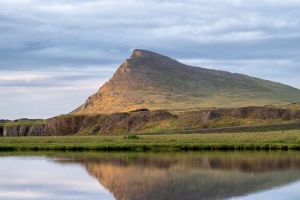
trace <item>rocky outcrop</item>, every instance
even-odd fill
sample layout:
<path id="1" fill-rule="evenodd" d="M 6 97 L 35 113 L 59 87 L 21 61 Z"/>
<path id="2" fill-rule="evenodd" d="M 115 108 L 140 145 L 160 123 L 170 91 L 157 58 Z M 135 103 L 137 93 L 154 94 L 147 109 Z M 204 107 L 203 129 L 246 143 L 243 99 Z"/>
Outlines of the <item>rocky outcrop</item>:
<path id="1" fill-rule="evenodd" d="M 108 115 L 103 114 L 93 115 L 73 115 L 59 116 L 48 119 L 44 125 L 20 125 L 0 127 L 0 136 L 56 136 L 63 135 L 88 134 L 92 135 L 97 134 L 124 133 L 153 132 L 158 127 L 163 129 L 158 132 L 172 131 L 190 131 L 199 133 L 216 132 L 246 132 L 256 130 L 280 130 L 299 129 L 299 123 L 290 123 L 280 124 L 280 122 L 289 121 L 295 122 L 298 118 L 300 121 L 300 110 L 291 110 L 268 107 L 257 107 L 251 106 L 249 107 L 230 109 L 225 109 L 203 110 L 182 112 L 175 115 L 165 110 L 158 110 L 154 111 L 144 110 L 136 110 L 133 112 L 116 113 Z M 257 125 L 257 127 L 247 126 L 246 121 L 259 122 L 247 125 Z M 242 121 L 242 124 L 235 124 L 236 121 Z M 234 124 L 226 123 L 231 120 Z M 266 124 L 263 126 L 258 126 L 261 124 Z"/>
<path id="2" fill-rule="evenodd" d="M 251 117 L 255 119 L 267 120 L 270 119 L 280 119 L 289 120 L 300 119 L 300 110 L 296 110 L 292 111 L 293 110 L 275 108 L 269 107 L 259 107 L 251 106 L 249 107 L 240 108 L 234 109 L 229 109 L 231 110 L 230 115 L 231 117 L 240 118 L 244 118 Z"/>
<path id="3" fill-rule="evenodd" d="M 161 110 L 156 111 L 144 111 L 128 113 L 116 113 L 109 115 L 101 115 L 89 116 L 85 115 L 75 116 L 60 116 L 52 118 L 46 120 L 45 131 L 45 135 L 49 136 L 58 135 L 73 135 L 79 132 L 84 130 L 91 129 L 89 133 L 98 133 L 102 134 L 113 133 L 119 133 L 136 132 L 148 122 L 155 122 L 167 119 L 177 118 L 167 111 Z"/>
<path id="4" fill-rule="evenodd" d="M 281 127 L 280 123 L 285 122 L 295 122 L 296 120 L 300 120 L 300 110 L 291 110 L 272 107 L 267 107 L 249 106 L 250 107 L 220 109 L 202 110 L 183 112 L 178 114 L 178 118 L 175 122 L 174 128 L 180 130 L 190 130 L 212 128 L 233 127 L 234 132 L 238 132 L 242 129 L 234 127 L 238 126 L 242 126 L 255 125 L 257 126 L 265 124 L 274 124 L 274 127 L 276 130 Z M 288 130 L 287 127 L 282 125 L 283 130 Z M 292 124 L 293 129 L 297 128 Z"/>
<path id="5" fill-rule="evenodd" d="M 28 136 L 45 136 L 45 125 L 43 124 L 39 125 L 34 125 L 30 127 L 29 131 Z"/>
<path id="6" fill-rule="evenodd" d="M 224 111 L 218 110 L 202 110 L 198 111 L 189 111 L 179 115 L 177 123 L 178 125 L 176 126 L 181 127 L 192 127 L 197 126 L 197 125 L 206 121 L 216 119 L 221 118 L 224 113 Z"/>
<path id="7" fill-rule="evenodd" d="M 291 118 L 294 119 L 300 119 L 300 110 L 294 110 L 296 111 L 292 111 L 291 114 Z"/>
<path id="8" fill-rule="evenodd" d="M 152 122 L 163 121 L 161 120 L 176 118 L 176 116 L 171 114 L 170 112 L 163 110 L 158 110 L 156 111 L 143 111 L 131 113 L 116 113 L 109 116 L 104 122 L 99 131 L 101 134 L 113 132 L 117 130 L 117 131 L 122 132 L 134 132 L 139 131 L 139 129 L 143 127 L 147 122 Z"/>
<path id="9" fill-rule="evenodd" d="M 291 119 L 295 117 L 296 116 L 291 115 L 291 111 L 290 110 L 274 108 L 264 107 L 256 107 L 252 106 L 254 107 L 247 107 L 235 109 L 231 112 L 231 116 L 233 117 L 240 118 L 252 117 L 256 119 L 264 119 L 262 120 L 271 119 L 277 119 L 281 118 L 286 119 Z"/>
<path id="10" fill-rule="evenodd" d="M 240 119 L 250 118 L 253 119 L 267 120 L 276 119 L 291 120 L 300 119 L 300 110 L 296 110 L 292 111 L 293 110 L 275 108 L 263 107 L 250 106 L 248 107 L 247 107 L 227 109 L 205 110 L 195 111 L 184 112 L 184 114 L 180 115 L 180 118 L 183 122 L 185 117 L 186 118 L 191 122 L 189 123 L 195 123 L 195 124 L 209 120 L 220 119 L 224 117 L 228 117 Z"/>
<path id="11" fill-rule="evenodd" d="M 96 126 L 102 126 L 107 119 L 109 117 L 105 115 L 79 115 L 77 116 L 59 116 L 51 118 L 46 120 L 45 129 L 45 135 L 47 136 L 62 135 L 73 135 L 77 133 L 88 129 L 92 129 Z M 111 126 L 117 127 L 117 123 L 119 123 L 118 121 L 114 121 L 116 122 Z M 118 115 L 123 115 L 122 113 L 118 113 Z"/>
<path id="12" fill-rule="evenodd" d="M 0 136 L 7 137 L 25 136 L 44 136 L 45 134 L 45 125 L 41 124 L 37 125 L 20 125 L 8 126 L 0 127 L 0 132 L 1 134 L 1 129 L 3 130 L 1 135 Z"/>
<path id="13" fill-rule="evenodd" d="M 19 136 L 19 132 L 20 126 L 7 126 L 3 127 L 3 135 L 4 137 L 9 136 Z"/>
<path id="14" fill-rule="evenodd" d="M 59 116 L 51 118 L 46 120 L 45 130 L 46 136 L 63 135 L 73 135 L 77 133 L 80 130 L 81 126 L 81 125 L 86 117 L 87 116 L 80 115 L 82 116 Z"/>
<path id="15" fill-rule="evenodd" d="M 21 127 L 20 125 L 19 132 L 18 136 L 26 136 L 28 132 L 29 128 L 28 126 L 24 125 L 22 125 Z"/>

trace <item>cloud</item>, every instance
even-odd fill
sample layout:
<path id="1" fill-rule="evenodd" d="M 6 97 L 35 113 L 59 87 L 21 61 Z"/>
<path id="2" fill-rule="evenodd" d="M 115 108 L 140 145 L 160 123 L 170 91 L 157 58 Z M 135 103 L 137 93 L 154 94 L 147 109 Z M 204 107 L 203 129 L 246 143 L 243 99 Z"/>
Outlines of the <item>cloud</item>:
<path id="1" fill-rule="evenodd" d="M 85 82 L 85 81 L 89 82 L 93 81 L 97 83 L 99 80 L 103 79 L 105 80 L 113 74 L 117 67 L 99 67 L 96 66 L 94 67 L 87 68 L 83 70 L 81 69 L 74 69 L 66 67 L 66 68 L 61 67 L 56 71 L 50 71 L 46 70 L 42 71 L 5 71 L 1 70 L 0 79 L 1 86 L 10 87 L 15 87 L 17 86 L 22 88 L 31 86 L 34 87 L 57 87 L 61 88 L 64 86 L 70 86 L 74 87 L 80 82 Z M 83 86 L 81 85 L 77 85 L 77 89 Z M 3 87 L 2 90 L 6 90 Z"/>
<path id="2" fill-rule="evenodd" d="M 126 0 L 122 1 L 114 0 L 109 1 L 93 0 L 55 0 L 51 1 L 41 0 L 0 0 L 0 74 L 4 71 L 16 72 L 15 76 L 10 74 L 5 80 L 1 74 L 0 85 L 1 89 L 5 87 L 46 87 L 59 89 L 58 85 L 75 87 L 79 79 L 84 82 L 96 81 L 96 73 L 103 78 L 96 84 L 98 89 L 106 76 L 106 81 L 112 73 L 94 72 L 89 71 L 90 66 L 94 66 L 99 69 L 104 68 L 116 69 L 124 60 L 130 56 L 130 52 L 135 48 L 145 49 L 164 54 L 175 59 L 190 60 L 200 59 L 213 61 L 215 69 L 231 70 L 233 66 L 228 63 L 235 63 L 234 68 L 241 73 L 279 81 L 299 87 L 294 78 L 298 72 L 297 67 L 299 63 L 300 23 L 300 2 L 296 0 L 289 0 L 285 1 L 275 0 L 224 1 L 218 0 L 207 1 L 185 0 L 138 1 Z M 268 63 L 276 63 L 276 69 L 277 73 L 284 72 L 281 77 L 273 78 L 264 71 L 260 72 Z M 78 75 L 65 73 L 60 75 L 49 74 L 49 71 L 60 73 L 62 69 L 77 70 L 88 70 L 86 74 Z M 259 60 L 261 68 L 248 66 Z M 281 60 L 294 62 L 293 67 L 288 64 L 277 62 Z M 86 95 L 79 89 L 76 97 Z M 239 60 L 248 64 L 238 65 Z M 35 78 L 27 76 L 31 74 L 36 74 Z M 224 60 L 228 64 L 223 65 Z M 42 78 L 36 76 L 47 76 Z"/>
<path id="3" fill-rule="evenodd" d="M 0 81 L 2 80 L 6 81 L 10 81 L 23 80 L 27 82 L 31 82 L 30 81 L 43 79 L 48 77 L 47 75 L 43 75 L 29 74 L 15 75 L 15 74 L 6 76 L 8 75 L 1 74 L 0 77 Z"/>
<path id="4" fill-rule="evenodd" d="M 47 194 L 38 192 L 30 191 L 27 190 L 23 191 L 0 191 L 0 197 L 4 199 L 7 198 L 21 199 L 28 198 L 42 198 L 47 196 Z"/>
<path id="5" fill-rule="evenodd" d="M 37 72 L 33 71 L 0 71 L 0 108 L 2 111 L 0 114 L 0 118 L 13 119 L 25 117 L 34 118 L 49 118 L 61 114 L 69 113 L 84 102 L 86 98 L 97 91 L 101 85 L 107 81 L 108 77 L 112 76 L 115 70 L 112 66 L 101 67 L 93 66 L 86 69 L 81 69 L 59 68 L 59 71 L 41 71 Z"/>

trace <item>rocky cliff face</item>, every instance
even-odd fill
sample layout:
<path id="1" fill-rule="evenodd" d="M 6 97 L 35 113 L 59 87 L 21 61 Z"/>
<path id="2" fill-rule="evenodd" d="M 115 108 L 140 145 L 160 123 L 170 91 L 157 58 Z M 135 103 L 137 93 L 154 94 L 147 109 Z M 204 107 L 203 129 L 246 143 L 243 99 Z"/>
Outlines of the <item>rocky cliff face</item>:
<path id="1" fill-rule="evenodd" d="M 249 107 L 236 108 L 228 109 L 221 109 L 207 110 L 191 111 L 183 112 L 183 113 L 179 115 L 179 120 L 183 120 L 185 119 L 189 120 L 190 123 L 198 123 L 207 121 L 212 120 L 221 119 L 227 117 L 233 118 L 236 119 L 248 119 L 267 120 L 278 119 L 287 120 L 285 121 L 291 120 L 300 119 L 300 110 L 293 110 L 283 109 L 268 107 L 263 107 L 251 106 Z"/>
<path id="2" fill-rule="evenodd" d="M 73 135 L 81 131 L 85 131 L 86 130 L 91 132 L 94 127 L 94 125 L 96 130 L 97 130 L 97 126 L 95 125 L 102 126 L 103 122 L 103 121 L 107 119 L 107 115 L 96 115 L 92 116 L 84 115 L 79 115 L 77 116 L 59 116 L 51 118 L 46 120 L 45 129 L 46 136 L 63 135 Z M 124 115 L 121 113 L 117 114 L 120 115 Z"/>
<path id="3" fill-rule="evenodd" d="M 287 121 L 300 119 L 300 110 L 291 110 L 268 107 L 258 107 L 253 106 L 249 107 L 228 109 L 203 110 L 193 111 L 186 111 L 174 114 L 164 110 L 131 112 L 121 113 L 116 113 L 108 115 L 101 115 L 87 116 L 83 115 L 79 116 L 61 116 L 49 119 L 46 122 L 46 135 L 73 135 L 79 132 L 86 134 L 97 134 L 120 133 L 129 133 L 142 132 L 161 129 L 164 130 L 175 130 L 205 128 L 221 127 L 225 127 L 237 125 L 246 125 L 244 124 L 230 124 L 227 122 L 231 120 L 234 122 L 241 120 L 241 123 L 247 123 L 243 121 L 247 121 L 251 122 L 249 125 L 265 123 Z"/>
<path id="4" fill-rule="evenodd" d="M 46 132 L 46 136 L 63 135 L 73 135 L 79 131 L 83 122 L 85 118 L 85 116 L 60 116 L 52 118 L 46 120 L 45 131 Z"/>
<path id="5" fill-rule="evenodd" d="M 102 134 L 113 133 L 120 133 L 135 132 L 140 130 L 140 128 L 143 128 L 146 123 L 162 121 L 162 120 L 175 118 L 175 116 L 166 111 L 160 110 L 158 111 L 147 111 L 128 113 L 116 113 L 109 115 L 100 115 L 88 116 L 84 115 L 78 116 L 60 116 L 56 117 L 46 120 L 46 125 L 45 131 L 47 136 L 58 135 L 73 135 L 79 132 L 84 131 L 88 131 L 84 133 L 88 133 L 93 134 L 98 133 Z"/>
<path id="6" fill-rule="evenodd" d="M 5 126 L 0 128 L 0 136 L 6 137 L 17 136 L 44 136 L 45 134 L 45 125 L 41 124 L 43 125 L 23 125 Z M 2 130 L 2 135 L 1 132 L 1 128 Z"/>
<path id="7" fill-rule="evenodd" d="M 162 132 L 170 130 L 192 130 L 204 128 L 215 128 L 235 126 L 254 125 L 278 123 L 291 121 L 292 122 L 300 121 L 300 110 L 292 110 L 269 107 L 258 107 L 252 106 L 248 107 L 227 109 L 199 110 L 178 112 L 173 114 L 165 110 L 149 111 L 145 109 L 136 112 L 116 113 L 108 115 L 86 115 L 64 116 L 59 116 L 48 119 L 44 125 L 21 125 L 0 127 L 0 136 L 57 136 L 61 135 L 90 134 L 129 133 L 146 132 Z M 276 125 L 276 130 L 280 130 L 281 124 Z M 246 129 L 236 129 L 236 132 L 248 130 Z M 296 126 L 290 126 L 290 128 L 295 129 L 298 127 Z M 289 127 L 284 127 L 284 129 L 289 129 Z"/>

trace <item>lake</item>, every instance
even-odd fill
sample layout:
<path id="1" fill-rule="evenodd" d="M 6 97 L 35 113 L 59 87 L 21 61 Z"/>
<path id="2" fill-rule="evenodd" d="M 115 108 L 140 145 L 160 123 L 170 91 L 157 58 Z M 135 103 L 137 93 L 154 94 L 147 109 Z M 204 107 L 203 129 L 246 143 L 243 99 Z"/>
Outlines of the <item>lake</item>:
<path id="1" fill-rule="evenodd" d="M 300 198 L 300 152 L 294 151 L 201 151 L 197 152 L 170 152 L 166 153 L 160 152 L 4 152 L 0 153 L 0 199 L 35 199 L 52 200 L 60 199 L 65 200 L 69 199 L 110 200 L 116 199 L 120 200 L 151 199 L 155 200 L 176 199 L 180 200 L 187 199 L 215 200 L 219 199 L 236 200 L 273 199 L 271 200 L 287 199 L 291 200 Z"/>

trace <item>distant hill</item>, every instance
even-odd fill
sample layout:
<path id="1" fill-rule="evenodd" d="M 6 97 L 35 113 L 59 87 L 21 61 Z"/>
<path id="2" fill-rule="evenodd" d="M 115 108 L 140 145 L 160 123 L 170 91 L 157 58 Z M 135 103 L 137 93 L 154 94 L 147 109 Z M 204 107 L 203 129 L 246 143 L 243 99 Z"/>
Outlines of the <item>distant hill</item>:
<path id="1" fill-rule="evenodd" d="M 102 86 L 96 93 L 89 97 L 83 105 L 71 112 L 71 114 L 104 113 L 125 112 L 145 108 L 152 110 L 157 109 L 166 109 L 170 110 L 179 109 L 207 108 L 216 107 L 239 107 L 253 105 L 258 106 L 276 104 L 286 104 L 296 102 L 300 102 L 300 90 L 286 85 L 245 75 L 233 73 L 217 70 L 207 69 L 199 67 L 188 66 L 168 57 L 150 51 L 135 49 L 133 53 L 118 69 L 111 79 Z"/>

